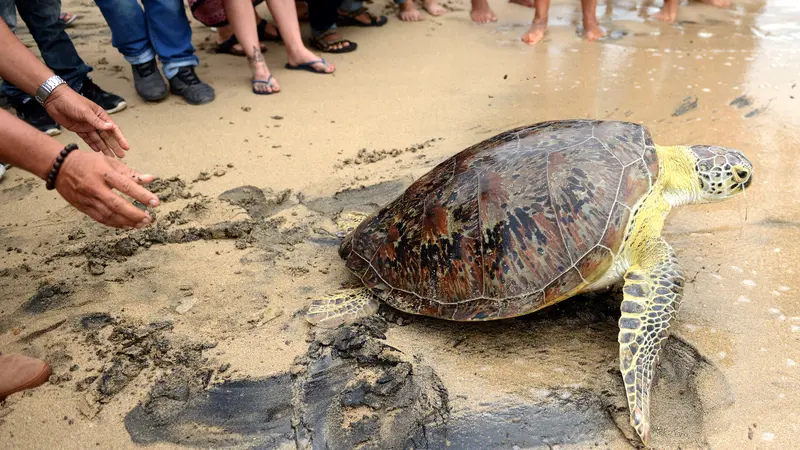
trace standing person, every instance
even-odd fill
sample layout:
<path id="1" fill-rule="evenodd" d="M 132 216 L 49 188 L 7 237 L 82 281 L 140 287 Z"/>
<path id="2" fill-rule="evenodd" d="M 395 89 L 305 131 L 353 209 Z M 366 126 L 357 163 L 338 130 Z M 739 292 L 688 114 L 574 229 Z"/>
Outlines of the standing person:
<path id="1" fill-rule="evenodd" d="M 127 105 L 122 97 L 105 91 L 95 84 L 88 75 L 93 69 L 81 59 L 60 21 L 60 0 L 0 0 L 0 15 L 11 30 L 15 30 L 17 19 L 16 8 L 38 46 L 45 64 L 56 74 L 60 76 L 72 89 L 100 106 L 110 114 L 123 110 Z M 0 89 L 8 99 L 9 103 L 16 111 L 19 118 L 39 130 L 51 136 L 60 134 L 61 126 L 30 96 L 5 79 Z"/>
<path id="2" fill-rule="evenodd" d="M 182 0 L 142 0 L 143 8 L 137 0 L 95 0 L 112 32 L 112 44 L 132 66 L 134 86 L 138 94 L 147 101 L 160 101 L 168 96 L 167 85 L 162 77 L 155 59 L 157 55 L 162 64 L 163 71 L 169 83 L 169 92 L 182 97 L 191 105 L 207 104 L 215 99 L 215 93 L 213 88 L 199 79 L 195 72 L 195 67 L 200 64 L 191 41 L 192 31 L 188 21 Z"/>
<path id="3" fill-rule="evenodd" d="M 195 18 L 205 25 L 217 27 L 230 24 L 235 33 L 236 40 L 240 43 L 247 58 L 253 75 L 252 92 L 258 95 L 269 95 L 280 91 L 280 87 L 268 68 L 261 51 L 257 23 L 252 0 L 189 0 L 189 5 Z M 294 1 L 290 0 L 267 0 L 267 4 L 280 29 L 289 60 L 285 67 L 290 70 L 304 70 L 320 74 L 334 73 L 335 67 L 308 50 L 303 43 Z"/>
<path id="4" fill-rule="evenodd" d="M 541 41 L 544 37 L 547 30 L 548 17 L 551 0 L 534 0 L 535 16 L 529 30 L 520 38 L 526 43 L 532 45 Z M 594 41 L 605 36 L 605 33 L 599 24 L 596 13 L 597 5 L 597 0 L 581 0 L 582 7 L 583 23 L 585 37 L 590 41 Z"/>

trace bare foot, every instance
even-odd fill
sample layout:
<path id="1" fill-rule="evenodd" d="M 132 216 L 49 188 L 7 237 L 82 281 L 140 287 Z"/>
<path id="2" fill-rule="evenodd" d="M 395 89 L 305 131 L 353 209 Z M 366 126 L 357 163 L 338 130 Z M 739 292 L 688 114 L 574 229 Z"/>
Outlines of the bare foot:
<path id="1" fill-rule="evenodd" d="M 274 77 L 270 78 L 271 74 L 262 54 L 259 50 L 254 48 L 253 56 L 248 56 L 247 59 L 253 75 L 253 91 L 260 93 L 276 93 L 280 91 L 280 87 L 277 81 Z"/>
<path id="2" fill-rule="evenodd" d="M 446 13 L 448 11 L 438 4 L 437 0 L 426 0 L 422 3 L 424 8 L 431 16 L 440 16 Z"/>
<path id="3" fill-rule="evenodd" d="M 472 0 L 472 5 L 471 16 L 472 20 L 476 23 L 483 24 L 497 21 L 497 17 L 491 9 L 488 4 L 488 0 Z"/>
<path id="4" fill-rule="evenodd" d="M 678 1 L 674 0 L 665 0 L 662 9 L 654 16 L 657 20 L 668 23 L 674 23 L 677 17 L 678 5 Z"/>
<path id="5" fill-rule="evenodd" d="M 726 8 L 730 7 L 731 3 L 730 0 L 699 0 L 703 3 L 713 6 L 717 7 Z"/>
<path id="6" fill-rule="evenodd" d="M 399 18 L 403 21 L 411 22 L 422 21 L 422 15 L 415 5 L 413 0 L 407 0 L 399 5 Z"/>
<path id="7" fill-rule="evenodd" d="M 332 73 L 336 70 L 333 64 L 322 62 L 322 58 L 316 55 L 305 47 L 297 52 L 288 54 L 288 63 L 293 66 L 296 66 L 313 62 L 315 62 L 310 66 L 318 72 Z"/>
<path id="8" fill-rule="evenodd" d="M 597 22 L 593 22 L 589 23 L 584 22 L 584 30 L 586 38 L 590 41 L 594 41 L 606 36 L 605 31 L 601 28 Z"/>
<path id="9" fill-rule="evenodd" d="M 534 1 L 532 0 L 508 0 L 512 3 L 515 3 L 523 6 L 532 8 L 535 7 Z"/>
<path id="10" fill-rule="evenodd" d="M 530 45 L 534 45 L 542 40 L 547 30 L 547 19 L 541 20 L 535 19 L 532 24 L 528 31 L 522 35 L 522 41 Z"/>

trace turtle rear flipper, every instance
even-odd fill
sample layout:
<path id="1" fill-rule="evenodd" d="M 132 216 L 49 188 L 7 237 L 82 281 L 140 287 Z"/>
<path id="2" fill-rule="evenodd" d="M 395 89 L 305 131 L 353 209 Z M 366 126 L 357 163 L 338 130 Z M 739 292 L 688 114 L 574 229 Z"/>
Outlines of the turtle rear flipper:
<path id="1" fill-rule="evenodd" d="M 377 312 L 379 304 L 369 289 L 361 288 L 341 290 L 334 294 L 313 301 L 306 315 L 306 320 L 313 325 L 325 328 L 335 328 L 344 323 L 353 322 L 360 318 L 369 316 Z"/>

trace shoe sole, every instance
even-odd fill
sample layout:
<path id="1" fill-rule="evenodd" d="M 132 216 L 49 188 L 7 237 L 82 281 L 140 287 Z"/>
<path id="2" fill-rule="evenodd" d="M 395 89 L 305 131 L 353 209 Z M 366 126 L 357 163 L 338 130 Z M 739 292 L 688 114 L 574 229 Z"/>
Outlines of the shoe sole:
<path id="1" fill-rule="evenodd" d="M 148 102 L 159 102 L 165 99 L 169 96 L 169 91 L 165 91 L 162 95 L 155 97 L 148 97 L 143 95 L 137 91 L 137 94 L 143 99 Z"/>
<path id="2" fill-rule="evenodd" d="M 215 100 L 215 95 L 214 95 L 209 99 L 205 101 L 198 101 L 200 102 L 191 101 L 185 97 L 180 93 L 172 89 L 170 89 L 170 93 L 174 95 L 181 96 L 188 104 L 193 105 L 200 105 L 207 104 Z"/>
<path id="3" fill-rule="evenodd" d="M 127 105 L 125 101 L 122 101 L 113 108 L 111 109 L 106 109 L 105 111 L 109 114 L 113 114 L 117 112 L 121 111 L 127 108 Z"/>
<path id="4" fill-rule="evenodd" d="M 62 131 L 60 129 L 56 128 L 51 128 L 43 132 L 49 136 L 55 136 L 60 135 Z"/>

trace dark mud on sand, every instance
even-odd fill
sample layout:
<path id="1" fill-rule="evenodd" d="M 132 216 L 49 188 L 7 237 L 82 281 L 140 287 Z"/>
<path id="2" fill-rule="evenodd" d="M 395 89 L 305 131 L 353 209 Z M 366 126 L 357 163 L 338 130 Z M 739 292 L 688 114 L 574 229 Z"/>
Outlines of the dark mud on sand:
<path id="1" fill-rule="evenodd" d="M 260 380 L 238 380 L 216 386 L 204 392 L 201 384 L 172 375 L 159 381 L 143 403 L 130 412 L 124 423 L 136 443 L 166 442 L 198 446 L 233 445 L 252 448 L 274 448 L 287 444 L 291 446 L 334 449 L 370 448 L 439 448 L 443 436 L 440 432 L 449 414 L 446 390 L 430 368 L 421 364 L 414 364 L 401 353 L 383 342 L 386 322 L 377 316 L 319 337 L 310 345 L 308 353 L 296 361 L 291 373 Z"/>
<path id="2" fill-rule="evenodd" d="M 290 372 L 263 379 L 233 380 L 205 389 L 203 380 L 176 372 L 158 381 L 146 400 L 129 413 L 124 421 L 133 441 L 140 444 L 160 442 L 196 446 L 229 446 L 237 448 L 414 449 L 458 448 L 468 450 L 543 447 L 568 444 L 592 447 L 607 447 L 609 436 L 623 434 L 633 446 L 641 445 L 627 424 L 628 412 L 621 381 L 600 392 L 579 388 L 556 387 L 542 391 L 535 403 L 509 398 L 453 410 L 447 389 L 429 365 L 386 344 L 384 334 L 391 325 L 378 315 L 336 330 L 319 333 Z M 654 426 L 660 446 L 677 447 L 702 443 L 704 415 L 733 401 L 724 376 L 689 344 L 673 336 L 666 345 L 654 390 L 656 401 Z"/>

